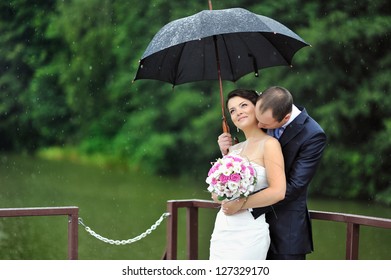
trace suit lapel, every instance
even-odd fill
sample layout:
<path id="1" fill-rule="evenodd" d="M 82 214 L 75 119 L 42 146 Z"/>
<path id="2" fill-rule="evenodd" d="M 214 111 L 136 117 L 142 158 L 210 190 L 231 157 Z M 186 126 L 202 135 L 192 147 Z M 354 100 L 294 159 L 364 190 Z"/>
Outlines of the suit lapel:
<path id="1" fill-rule="evenodd" d="M 280 138 L 279 141 L 282 147 L 283 147 L 288 143 L 298 134 L 299 134 L 304 127 L 305 122 L 308 117 L 308 115 L 305 109 L 306 108 L 298 108 L 301 109 L 301 113 L 286 127 L 284 132 Z"/>

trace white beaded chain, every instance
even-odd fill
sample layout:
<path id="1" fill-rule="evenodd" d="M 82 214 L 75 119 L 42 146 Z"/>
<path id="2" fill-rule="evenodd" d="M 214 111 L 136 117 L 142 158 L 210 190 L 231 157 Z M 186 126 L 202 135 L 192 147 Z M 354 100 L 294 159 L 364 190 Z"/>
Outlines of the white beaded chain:
<path id="1" fill-rule="evenodd" d="M 84 224 L 82 218 L 78 218 L 78 223 L 83 226 L 88 233 L 99 240 L 104 241 L 102 242 L 108 243 L 112 245 L 124 245 L 133 243 L 140 240 L 144 238 L 154 230 L 160 225 L 164 218 L 168 217 L 171 213 L 163 213 L 159 219 L 148 229 L 143 233 L 133 238 L 125 240 L 117 240 L 109 239 L 98 234 L 89 227 Z"/>

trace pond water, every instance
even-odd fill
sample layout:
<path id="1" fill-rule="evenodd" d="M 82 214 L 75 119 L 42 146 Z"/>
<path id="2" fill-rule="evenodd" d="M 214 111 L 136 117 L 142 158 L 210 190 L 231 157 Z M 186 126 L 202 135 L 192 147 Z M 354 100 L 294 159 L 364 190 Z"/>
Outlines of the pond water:
<path id="1" fill-rule="evenodd" d="M 150 176 L 142 171 L 134 172 L 104 168 L 65 161 L 54 161 L 25 156 L 2 154 L 0 158 L 0 208 L 39 207 L 78 206 L 81 217 L 86 225 L 103 237 L 116 240 L 126 240 L 134 238 L 149 229 L 166 210 L 167 200 L 186 199 L 209 199 L 203 177 L 198 180 L 190 180 L 157 176 Z M 67 217 L 62 216 L 55 217 L 36 217 L 0 218 L 0 259 L 17 259 L 22 260 L 45 259 L 67 259 Z M 164 220 L 151 234 L 136 242 L 126 245 L 110 245 L 93 237 L 79 225 L 79 259 L 96 260 L 160 260 L 166 247 L 166 224 Z M 313 225 L 315 248 L 315 252 L 309 255 L 308 259 L 345 259 L 346 224 L 314 221 Z M 347 213 L 387 218 L 391 218 L 391 208 L 366 202 L 309 198 L 309 209 L 316 210 Z M 391 231 L 383 229 L 360 227 L 360 238 L 359 259 L 391 259 Z M 208 259 L 209 238 L 212 231 L 216 210 L 201 209 L 199 217 L 199 259 Z M 179 230 L 178 259 L 185 259 L 185 213 L 180 211 Z"/>

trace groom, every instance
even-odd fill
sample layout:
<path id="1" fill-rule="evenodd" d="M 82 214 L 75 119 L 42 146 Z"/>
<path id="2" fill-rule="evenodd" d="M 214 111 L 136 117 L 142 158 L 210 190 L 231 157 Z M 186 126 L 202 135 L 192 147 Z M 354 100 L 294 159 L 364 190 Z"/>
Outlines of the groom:
<path id="1" fill-rule="evenodd" d="M 282 87 L 276 86 L 267 89 L 260 96 L 256 105 L 256 116 L 259 122 L 258 126 L 269 134 L 279 139 L 284 157 L 286 178 L 287 182 L 285 199 L 273 205 L 274 212 L 271 207 L 254 208 L 252 212 L 255 219 L 266 212 L 266 219 L 270 227 L 271 243 L 267 258 L 269 260 L 305 260 L 307 254 L 313 251 L 313 245 L 311 223 L 307 206 L 308 187 L 315 173 L 321 159 L 326 143 L 326 135 L 318 123 L 310 117 L 304 108 L 296 107 L 293 103 L 293 98 L 288 90 Z M 223 154 L 227 153 L 228 149 L 232 144 L 232 139 L 230 133 L 224 133 L 218 137 L 219 147 Z"/>

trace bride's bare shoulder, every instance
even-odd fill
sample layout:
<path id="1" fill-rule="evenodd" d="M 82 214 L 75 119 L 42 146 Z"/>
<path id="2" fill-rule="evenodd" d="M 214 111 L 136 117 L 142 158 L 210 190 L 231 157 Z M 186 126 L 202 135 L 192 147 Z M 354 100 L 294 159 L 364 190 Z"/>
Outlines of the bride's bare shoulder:
<path id="1" fill-rule="evenodd" d="M 275 137 L 268 135 L 265 137 L 265 143 L 268 142 L 270 142 L 276 144 L 276 143 L 279 144 L 279 142 Z"/>
<path id="2" fill-rule="evenodd" d="M 264 146 L 266 150 L 271 150 L 275 151 L 277 148 L 277 150 L 281 150 L 281 145 L 279 141 L 275 138 L 269 135 L 267 139 L 265 139 Z"/>

